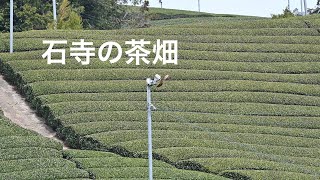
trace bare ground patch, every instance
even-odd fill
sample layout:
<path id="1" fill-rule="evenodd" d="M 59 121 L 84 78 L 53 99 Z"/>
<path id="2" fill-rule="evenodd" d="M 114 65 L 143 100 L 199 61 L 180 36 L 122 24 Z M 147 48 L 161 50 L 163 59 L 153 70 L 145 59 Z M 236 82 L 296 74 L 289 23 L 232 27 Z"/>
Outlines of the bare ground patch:
<path id="1" fill-rule="evenodd" d="M 28 104 L 22 96 L 15 91 L 14 87 L 7 83 L 2 75 L 0 75 L 0 109 L 3 111 L 4 115 L 14 123 L 20 126 L 20 127 L 34 131 L 41 135 L 52 139 L 62 143 L 64 149 L 69 149 L 61 140 L 56 137 L 56 132 L 51 129 L 48 125 L 46 125 L 44 120 L 36 115 L 36 112 L 29 107 Z"/>

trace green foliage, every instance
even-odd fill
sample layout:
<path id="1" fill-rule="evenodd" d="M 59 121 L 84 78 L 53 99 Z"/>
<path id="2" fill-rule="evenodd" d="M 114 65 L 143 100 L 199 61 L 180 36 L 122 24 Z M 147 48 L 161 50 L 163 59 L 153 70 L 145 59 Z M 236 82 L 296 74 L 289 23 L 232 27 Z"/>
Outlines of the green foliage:
<path id="1" fill-rule="evenodd" d="M 22 8 L 22 10 L 16 13 L 17 17 L 20 21 L 21 23 L 20 25 L 22 30 L 29 30 L 38 29 L 45 26 L 48 21 L 50 20 L 48 16 L 41 16 L 41 15 L 37 13 L 37 8 L 35 7 L 30 6 L 29 4 L 25 4 Z M 47 19 L 44 19 L 45 18 Z"/>
<path id="2" fill-rule="evenodd" d="M 148 12 L 149 13 L 147 13 L 151 20 L 155 20 L 174 19 L 187 18 L 206 17 L 218 17 L 216 16 L 223 17 L 240 17 L 235 15 L 219 14 L 215 14 L 192 11 L 180 10 L 171 9 L 155 8 L 150 8 Z"/>
<path id="3" fill-rule="evenodd" d="M 287 8 L 283 10 L 283 14 L 273 15 L 272 16 L 273 19 L 290 18 L 296 16 Z"/>
<path id="4" fill-rule="evenodd" d="M 231 170 L 245 168 L 245 169 L 266 170 L 283 171 L 300 173 L 309 174 L 309 178 L 312 177 L 317 177 L 314 175 L 312 176 L 312 174 L 317 174 L 319 172 L 319 168 L 313 168 L 301 166 L 296 166 L 287 164 L 283 164 L 270 161 L 256 160 L 241 158 L 220 158 L 204 159 L 198 158 L 200 159 L 193 159 L 199 163 L 204 162 L 211 164 L 207 167 L 212 171 L 219 171 L 220 173 L 220 169 L 226 169 Z"/>
<path id="5" fill-rule="evenodd" d="M 1 164 L 5 164 L 7 166 L 2 166 L 1 171 L 0 169 L 0 174 L 2 173 L 6 173 L 18 171 L 24 171 L 36 169 L 45 168 L 57 168 L 62 167 L 71 168 L 75 168 L 76 165 L 70 161 L 67 161 L 61 158 L 57 159 L 53 158 L 42 158 L 40 159 L 23 159 L 15 160 L 1 161 Z"/>
<path id="6" fill-rule="evenodd" d="M 306 34 L 305 37 L 303 34 L 294 36 L 289 34 L 280 35 L 268 36 L 268 34 L 254 35 L 249 34 L 240 36 L 234 35 L 211 34 L 197 35 L 190 36 L 178 35 L 164 35 L 160 34 L 155 37 L 155 36 L 143 34 L 141 35 L 134 35 L 135 30 L 129 31 L 128 30 L 126 34 L 116 35 L 111 31 L 90 31 L 90 35 L 87 31 L 81 31 L 71 32 L 60 30 L 62 31 L 50 31 L 49 35 L 46 31 L 32 31 L 28 33 L 24 32 L 15 33 L 15 37 L 18 45 L 22 43 L 20 39 L 29 38 L 35 39 L 32 41 L 37 41 L 34 46 L 44 47 L 40 42 L 45 38 L 67 38 L 71 41 L 77 39 L 78 34 L 87 40 L 100 41 L 116 40 L 120 43 L 125 41 L 129 39 L 139 39 L 144 38 L 149 40 L 155 42 L 157 38 L 160 39 L 166 38 L 171 39 L 176 39 L 180 42 L 199 43 L 246 43 L 279 44 L 319 44 L 320 40 L 320 37 L 315 35 L 309 34 L 311 35 Z M 0 35 L 4 42 L 9 42 L 9 34 L 2 34 Z M 297 28 L 295 34 L 297 34 L 303 30 L 307 29 Z M 273 28 L 272 31 L 283 30 L 279 28 Z M 177 31 L 174 27 L 171 31 Z M 28 45 L 31 41 L 29 42 L 22 45 Z M 145 29 L 146 33 L 150 29 Z M 191 27 L 190 31 L 194 30 Z M 6 52 L 6 49 L 1 50 Z M 165 29 L 161 30 L 164 31 Z"/>
<path id="7" fill-rule="evenodd" d="M 0 155 L 0 179 L 45 179 L 68 178 L 88 178 L 88 172 L 76 168 L 76 164 L 72 162 L 62 158 L 62 145 L 56 141 L 50 140 L 35 133 L 17 126 L 6 120 L 0 117 Z"/>
<path id="8" fill-rule="evenodd" d="M 71 4 L 76 7 L 78 7 L 82 6 L 84 8 L 83 10 L 80 14 L 82 18 L 83 22 L 83 27 L 86 29 L 116 29 L 121 27 L 121 20 L 125 12 L 125 10 L 123 6 L 117 3 L 117 1 L 111 0 L 93 0 L 89 1 L 85 0 L 70 0 Z M 121 1 L 119 2 L 123 2 L 125 1 Z"/>
<path id="9" fill-rule="evenodd" d="M 126 29 L 141 28 L 149 27 L 150 25 L 150 19 L 146 13 L 145 8 L 141 7 L 138 9 L 139 8 L 128 7 L 130 6 L 126 7 L 126 14 L 125 14 L 123 19 L 122 20 L 122 28 Z"/>
<path id="10" fill-rule="evenodd" d="M 191 113 L 184 112 L 154 112 L 153 122 L 177 122 L 177 120 L 170 118 L 170 113 L 175 117 L 183 117 L 187 121 L 184 123 L 204 123 L 240 125 L 252 125 L 272 127 L 295 128 L 302 128 L 315 129 L 320 127 L 319 123 L 317 123 L 318 117 L 300 117 L 284 116 L 280 117 L 266 116 L 261 116 L 239 115 L 217 114 Z M 145 115 L 144 111 L 138 111 L 134 112 L 126 111 L 102 111 L 98 112 L 85 112 L 75 113 L 58 116 L 64 126 L 75 124 L 82 123 L 96 122 L 113 121 L 121 121 L 140 122 L 144 120 Z M 108 119 L 104 118 L 108 116 Z"/>
<path id="11" fill-rule="evenodd" d="M 30 1 L 20 0 L 15 0 L 14 3 L 14 31 L 18 32 L 20 31 L 37 30 L 42 29 L 46 29 L 47 24 L 51 21 L 52 17 L 52 5 L 49 1 L 41 0 Z M 0 3 L 2 5 L 0 8 L 0 31 L 3 32 L 8 32 L 10 28 L 9 20 L 10 15 L 10 11 L 9 2 L 11 1 L 6 1 L 2 0 Z"/>
<path id="12" fill-rule="evenodd" d="M 301 173 L 290 172 L 284 171 L 264 170 L 230 170 L 222 173 L 223 176 L 226 177 L 233 179 L 240 179 L 246 177 L 252 177 L 255 179 L 264 179 L 268 180 L 279 179 L 285 179 L 298 180 L 302 179 L 311 180 L 318 178 L 315 176 L 309 175 Z"/>
<path id="13" fill-rule="evenodd" d="M 120 28 L 122 24 L 122 18 L 126 12 L 126 8 L 121 4 L 126 4 L 127 0 L 116 1 L 112 0 L 94 0 L 90 1 L 84 0 L 71 0 L 71 6 L 77 10 L 69 13 L 61 28 L 68 29 L 82 29 L 82 19 L 83 21 L 83 27 L 87 29 L 111 29 Z M 28 0 L 14 0 L 14 27 L 16 32 L 23 31 L 45 29 L 47 28 L 49 23 L 49 28 L 53 28 L 54 26 L 52 11 L 52 1 L 42 0 L 36 0 L 32 1 Z M 2 5 L 0 8 L 0 32 L 8 32 L 10 27 L 9 20 L 9 1 L 5 0 L 1 0 L 0 3 Z M 141 3 L 141 0 L 133 0 L 134 3 L 137 4 Z M 59 5 L 64 0 L 58 0 Z M 61 15 L 59 11 L 57 15 Z M 81 18 L 79 15 L 80 12 Z"/>
<path id="14" fill-rule="evenodd" d="M 92 151 L 88 151 L 68 150 L 65 155 L 70 158 L 82 167 L 87 170 L 93 173 L 95 178 L 99 179 L 104 178 L 110 179 L 111 178 L 144 179 L 148 177 L 148 160 L 139 158 L 127 158 L 114 155 L 110 153 L 105 153 Z M 154 178 L 157 179 L 215 179 L 225 179 L 225 178 L 218 176 L 210 174 L 198 172 L 184 170 L 180 170 L 166 163 L 160 161 L 154 160 Z"/>
<path id="15" fill-rule="evenodd" d="M 130 158 L 147 158 L 147 128 L 145 122 L 145 79 L 156 74 L 170 74 L 173 78 L 160 88 L 153 89 L 153 104 L 158 108 L 153 114 L 153 136 L 154 158 L 166 162 L 179 168 L 207 172 L 232 178 L 257 179 L 274 172 L 270 177 L 277 179 L 303 178 L 313 179 L 319 175 L 320 152 L 319 129 L 320 106 L 319 101 L 320 92 L 319 79 L 320 68 L 319 53 L 319 21 L 316 15 L 289 19 L 265 20 L 234 20 L 226 22 L 201 22 L 156 28 L 110 31 L 96 31 L 26 32 L 17 34 L 17 52 L 11 55 L 7 54 L 8 47 L 0 45 L 1 53 L 0 67 L 5 76 L 21 91 L 32 105 L 71 147 L 92 150 L 109 151 L 126 157 L 100 152 L 79 151 L 74 153 L 68 151 L 65 155 L 97 178 L 146 178 L 147 169 L 143 159 L 131 159 Z M 104 42 L 113 40 L 123 45 L 125 40 L 142 38 L 153 41 L 157 39 L 179 39 L 179 65 L 137 66 L 125 64 L 125 57 L 118 63 L 112 64 L 93 58 L 90 65 L 82 66 L 67 54 L 67 65 L 48 65 L 41 57 L 46 47 L 42 45 L 41 39 L 68 39 L 69 43 L 80 37 L 94 42 L 96 48 Z M 154 169 L 157 177 L 182 179 L 186 176 L 206 179 L 209 174 L 194 174 L 189 171 L 167 168 L 171 165 L 162 163 Z M 19 137 L 9 139 L 17 142 L 17 146 L 25 148 L 24 138 Z M 11 147 L 8 143 L 4 143 L 4 147 Z M 12 131 L 2 131 L 12 135 Z M 17 136 L 24 135 L 19 131 Z M 34 145 L 35 140 L 29 141 Z"/>
<path id="16" fill-rule="evenodd" d="M 108 70 L 94 69 L 79 72 L 78 70 L 71 70 L 69 69 L 65 70 L 59 69 L 61 70 L 52 69 L 54 70 L 38 70 L 30 71 L 23 73 L 22 77 L 26 83 L 31 83 L 39 81 L 52 81 L 75 80 L 86 80 L 90 81 L 99 80 L 119 80 L 128 79 L 137 80 L 141 80 L 145 79 L 155 73 L 155 71 L 156 70 L 140 69 L 127 69 L 121 68 L 119 69 L 112 69 Z M 292 74 L 294 75 L 286 74 L 275 74 L 271 73 L 267 74 L 260 73 L 234 72 L 224 72 L 218 71 L 200 70 L 189 70 L 179 69 L 181 70 L 173 69 L 163 70 L 159 69 L 156 72 L 163 74 L 171 74 L 174 78 L 175 76 L 174 80 L 253 80 L 257 81 L 278 82 L 286 82 L 306 84 L 320 84 L 319 74 L 298 74 Z"/>
<path id="17" fill-rule="evenodd" d="M 24 129 L 20 128 L 18 128 L 14 125 L 10 123 L 6 120 L 2 120 L 1 118 L 0 123 L 1 127 L 0 128 L 1 128 L 0 135 L 1 139 L 2 137 L 11 136 L 31 136 L 35 134 L 29 131 L 25 131 Z M 0 113 L 2 113 L 1 110 Z"/>
<path id="18" fill-rule="evenodd" d="M 193 131 L 205 129 L 207 131 L 221 132 L 240 133 L 244 133 L 249 132 L 257 134 L 262 134 L 290 136 L 294 137 L 315 138 L 319 138 L 319 133 L 315 130 L 309 130 L 309 131 L 297 129 L 295 130 L 282 128 L 272 127 L 255 127 L 251 125 L 243 125 L 221 124 L 216 124 L 212 125 L 209 123 L 187 123 L 183 124 L 176 122 L 154 122 L 154 130 L 159 131 L 163 130 L 174 131 L 189 131 L 189 133 L 193 133 Z M 117 121 L 105 121 L 101 122 L 95 122 L 81 123 L 70 125 L 76 131 L 83 135 L 96 134 L 109 131 L 134 130 L 132 131 L 147 130 L 143 125 L 143 122 Z M 162 146 L 159 141 L 155 146 L 155 148 L 164 146 L 164 143 Z M 116 143 L 118 142 L 114 142 L 112 139 L 112 142 Z"/>
<path id="19" fill-rule="evenodd" d="M 217 43 L 219 42 L 211 43 L 204 43 L 192 42 L 192 39 L 191 42 L 185 41 L 179 42 L 179 49 L 182 53 L 180 58 L 189 59 L 196 59 L 188 55 L 190 50 L 204 52 L 209 55 L 213 53 L 218 54 L 223 54 L 220 52 L 233 52 L 234 54 L 237 52 L 242 52 L 263 53 L 269 52 L 272 53 L 304 53 L 303 56 L 311 56 L 307 54 L 317 54 L 320 47 L 320 45 L 310 44 L 282 44 L 260 43 L 249 43 L 245 44 L 241 43 Z M 15 42 L 15 47 L 20 49 L 18 51 L 29 50 L 39 50 L 41 49 L 46 50 L 48 45 L 42 43 L 42 39 L 38 38 L 25 42 L 24 39 L 17 39 Z M 106 40 L 84 40 L 89 41 L 94 43 L 97 50 Z M 129 50 L 129 46 L 124 43 L 125 40 L 121 41 L 118 42 L 121 46 L 123 50 Z M 0 50 L 7 51 L 8 49 L 6 44 L 0 45 Z M 56 45 L 55 47 L 65 48 L 67 49 L 65 45 Z M 152 45 L 147 45 L 146 48 L 152 50 Z M 154 58 L 154 53 L 149 56 Z M 320 38 L 315 38 L 315 42 Z M 152 43 L 156 43 L 155 39 Z M 115 52 L 112 53 L 116 56 Z M 75 42 L 80 40 L 74 40 Z M 218 51 L 220 53 L 214 53 Z M 71 44 L 71 42 L 68 43 Z"/>
<path id="20" fill-rule="evenodd" d="M 50 141 L 49 141 L 45 138 L 38 136 L 20 136 L 7 134 L 8 137 L 1 137 L 0 140 L 1 143 L 0 147 L 1 149 L 12 148 L 34 147 L 45 148 L 50 148 L 58 150 L 62 149 L 61 148 L 61 144 Z"/>
<path id="21" fill-rule="evenodd" d="M 207 17 L 201 17 L 194 18 L 196 17 L 184 18 L 165 19 L 161 20 L 152 20 L 150 23 L 152 27 L 159 26 L 166 26 L 179 25 L 186 24 L 190 25 L 194 23 L 207 23 L 209 24 L 213 22 L 222 21 L 230 22 L 231 21 L 252 20 L 264 19 L 260 17 L 246 17 L 238 16 L 232 17 L 220 15 L 216 14 L 218 15 L 214 15 Z"/>
<path id="22" fill-rule="evenodd" d="M 76 9 L 74 9 L 68 0 L 62 0 L 59 9 L 57 24 L 55 25 L 55 22 L 52 23 L 47 26 L 52 29 L 56 26 L 58 28 L 56 29 L 74 30 L 78 30 L 82 29 L 82 19 L 78 12 L 76 12 Z M 80 9 L 82 9 L 81 7 Z M 81 13 L 81 10 L 80 11 Z"/>
<path id="23" fill-rule="evenodd" d="M 0 173 L 0 179 L 14 179 L 18 180 L 29 179 L 36 179 L 40 180 L 51 179 L 63 179 L 82 178 L 88 178 L 88 174 L 86 171 L 76 168 L 62 167 L 58 167 L 60 168 L 44 168 L 36 169 L 25 171 L 20 171 L 8 173 Z"/>
<path id="24" fill-rule="evenodd" d="M 305 169 L 309 166 L 314 166 L 318 168 L 319 159 L 314 158 L 297 156 L 293 157 L 288 155 L 296 152 L 284 147 L 278 147 L 272 150 L 273 156 L 271 156 L 266 149 L 271 147 L 273 148 L 276 146 L 258 145 L 249 145 L 242 147 L 238 144 L 230 142 L 226 142 L 214 140 L 208 140 L 204 139 L 199 142 L 193 139 L 189 142 L 185 139 L 175 139 L 169 140 L 168 137 L 166 144 L 175 145 L 180 147 L 168 148 L 158 148 L 153 152 L 160 154 L 165 154 L 171 159 L 175 160 L 188 159 L 188 160 L 183 160 L 178 162 L 179 165 L 182 165 L 191 158 L 196 157 L 203 160 L 206 158 L 210 159 L 229 158 L 235 158 L 240 157 L 245 159 L 249 159 L 265 161 L 273 161 L 285 167 L 290 163 L 294 163 L 293 166 L 297 165 L 296 167 L 303 166 Z M 141 139 L 132 141 L 120 143 L 121 145 L 125 145 L 137 148 L 140 144 L 145 145 Z M 155 140 L 157 147 L 161 146 L 160 143 L 160 138 Z M 259 153 L 251 150 L 253 149 L 259 149 Z M 133 143 L 139 143 L 135 146 L 132 146 Z M 296 149 L 304 149 L 298 147 Z M 284 153 L 288 150 L 288 154 Z M 191 146 L 198 146 L 196 147 L 189 147 Z M 197 161 L 196 158 L 192 160 Z"/>
<path id="25" fill-rule="evenodd" d="M 183 58 L 178 66 L 170 66 L 168 65 L 167 69 L 187 69 L 202 70 L 225 71 L 241 71 L 248 72 L 271 73 L 296 74 L 303 74 L 320 73 L 320 62 L 307 62 L 309 61 L 301 62 L 234 62 L 218 61 L 196 60 L 187 60 L 183 61 Z M 112 64 L 102 62 L 96 59 L 91 65 L 85 67 L 80 65 L 73 59 L 66 59 L 69 63 L 65 66 L 57 65 L 48 65 L 38 60 L 23 60 L 13 61 L 7 62 L 10 64 L 10 68 L 6 66 L 9 70 L 13 68 L 16 71 L 36 70 L 47 69 L 53 70 L 58 69 L 75 69 L 80 70 L 87 69 L 114 68 L 131 68 L 136 69 L 138 68 L 145 69 L 149 67 L 145 65 L 138 67 L 134 65 L 127 65 L 126 63 Z M 34 53 L 30 54 L 30 58 L 35 57 L 41 53 Z M 152 67 L 157 70 L 162 68 L 161 64 L 156 66 Z M 13 76 L 15 75 L 8 71 L 6 72 Z M 18 53 L 15 57 L 19 57 Z"/>
<path id="26" fill-rule="evenodd" d="M 141 7 L 132 6 L 131 8 L 129 5 L 126 9 L 127 15 L 124 21 L 125 22 L 124 26 L 125 28 L 130 27 L 142 27 L 151 26 L 179 24 L 183 22 L 189 22 L 200 21 L 203 19 L 199 17 L 215 17 L 210 20 L 214 20 L 222 18 L 225 19 L 244 19 L 248 18 L 253 19 L 253 17 L 238 16 L 234 15 L 222 14 L 218 14 L 202 13 L 193 11 L 177 10 L 172 9 L 154 8 L 148 8 L 148 11 L 143 12 L 145 13 L 140 13 L 141 11 Z M 187 20 L 185 19 L 190 18 Z"/>
<path id="27" fill-rule="evenodd" d="M 224 179 L 223 177 L 215 175 L 198 172 L 184 170 L 180 170 L 173 168 L 160 168 L 154 167 L 154 178 L 157 179 L 163 179 L 167 178 L 174 179 L 181 179 L 185 180 L 192 179 L 197 179 L 202 180 L 211 179 L 215 180 Z M 141 167 L 129 168 L 126 167 L 122 168 L 114 168 L 108 171 L 105 170 L 105 168 L 90 168 L 89 170 L 93 172 L 97 177 L 102 178 L 111 179 L 120 177 L 122 180 L 122 178 L 135 179 L 143 179 L 147 178 L 146 174 L 148 173 L 148 169 L 146 166 L 145 168 Z"/>
<path id="28" fill-rule="evenodd" d="M 296 94 L 302 95 L 319 96 L 320 94 L 319 89 L 320 89 L 319 85 L 293 83 L 273 82 L 269 82 L 249 80 L 201 80 L 203 81 L 195 80 L 190 80 L 186 81 L 176 81 L 168 82 L 166 86 L 156 91 L 163 92 L 206 92 L 229 91 L 255 91 Z M 144 92 L 144 86 L 143 88 L 144 81 L 142 80 L 137 81 L 133 80 L 115 80 L 111 81 L 53 81 L 37 82 L 30 84 L 25 88 L 27 95 L 31 95 L 31 93 L 36 96 L 42 95 L 62 93 L 96 93 L 119 92 Z M 191 86 L 185 86 L 184 83 L 189 83 Z"/>
<path id="29" fill-rule="evenodd" d="M 159 37 L 179 38 L 178 40 L 185 42 L 193 42 L 216 43 L 207 37 L 215 37 L 222 40 L 228 38 L 242 39 L 241 43 L 250 43 L 252 38 L 257 39 L 261 39 L 260 43 L 273 43 L 274 40 L 276 44 L 287 44 L 287 40 L 295 39 L 297 44 L 299 39 L 303 40 L 306 39 L 313 39 L 317 40 L 319 38 L 317 30 L 310 28 L 306 29 L 306 25 L 304 28 L 278 28 L 274 27 L 270 29 L 267 29 L 263 27 L 254 29 L 238 29 L 230 28 L 226 25 L 224 25 L 226 29 L 205 28 L 197 29 L 196 27 L 188 26 L 182 26 L 185 28 L 175 28 L 175 27 L 139 29 L 129 30 L 107 31 L 84 31 L 68 31 L 49 31 L 36 31 L 16 33 L 14 37 L 18 39 L 29 38 L 37 38 L 39 42 L 42 38 L 66 38 L 73 40 L 80 36 L 85 39 L 105 41 L 108 40 L 117 40 L 124 41 L 132 38 L 136 38 L 148 37 L 148 39 L 155 40 Z M 320 21 L 312 20 L 312 27 L 320 27 Z M 9 34 L 0 34 L 2 40 L 6 40 L 8 43 Z M 231 43 L 235 41 L 228 40 L 220 43 Z M 275 40 L 279 37 L 284 41 Z M 161 34 L 157 33 L 161 30 Z"/>
<path id="30" fill-rule="evenodd" d="M 116 154 L 112 153 L 111 153 L 100 151 L 82 150 L 77 150 L 73 149 L 71 150 L 66 150 L 63 152 L 66 157 L 71 159 L 78 158 L 99 158 L 99 157 L 103 158 L 112 157 L 122 157 Z"/>
<path id="31" fill-rule="evenodd" d="M 203 22 L 189 24 L 185 24 L 175 25 L 174 27 L 192 28 L 199 27 L 206 28 L 227 29 L 227 28 L 234 29 L 234 28 L 239 29 L 251 29 L 272 28 L 307 28 L 306 24 L 302 21 L 300 21 L 295 18 L 290 18 L 292 19 L 277 19 L 270 21 L 264 19 L 260 20 L 250 20 L 252 19 L 246 20 L 231 21 L 227 23 L 223 22 L 225 21 L 210 22 L 206 22 L 202 23 Z M 310 23 L 317 22 L 316 18 L 311 20 L 310 21 L 309 19 Z"/>
<path id="32" fill-rule="evenodd" d="M 1 160 L 16 160 L 20 159 L 43 158 L 62 158 L 61 150 L 52 149 L 48 148 L 34 147 L 21 147 L 19 148 L 10 148 L 0 149 L 1 156 L 2 154 Z"/>

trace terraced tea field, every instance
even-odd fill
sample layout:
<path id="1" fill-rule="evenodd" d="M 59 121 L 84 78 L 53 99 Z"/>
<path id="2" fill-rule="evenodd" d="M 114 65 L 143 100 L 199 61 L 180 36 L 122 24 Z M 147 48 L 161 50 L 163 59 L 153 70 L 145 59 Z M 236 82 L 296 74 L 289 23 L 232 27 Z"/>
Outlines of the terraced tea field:
<path id="1" fill-rule="evenodd" d="M 320 173 L 320 79 L 320 23 L 319 16 L 312 16 L 305 18 L 297 18 L 282 20 L 253 20 L 202 22 L 187 23 L 143 29 L 104 31 L 38 31 L 15 33 L 15 54 L 8 54 L 8 34 L 1 34 L 0 55 L 0 65 L 2 73 L 25 95 L 32 105 L 72 148 L 107 151 L 128 157 L 143 158 L 147 157 L 147 139 L 145 79 L 156 74 L 170 74 L 173 78 L 162 87 L 153 89 L 153 104 L 158 108 L 153 114 L 153 134 L 154 156 L 160 169 L 170 167 L 167 171 L 176 174 L 184 170 L 172 169 L 171 164 L 181 169 L 191 169 L 208 173 L 195 174 L 195 178 L 211 179 L 210 174 L 237 179 L 243 178 L 262 179 L 319 179 Z M 179 65 L 127 65 L 125 56 L 116 65 L 93 58 L 89 66 L 83 66 L 68 55 L 66 65 L 49 65 L 41 56 L 47 49 L 47 45 L 42 45 L 42 40 L 56 40 L 67 39 L 70 47 L 72 42 L 81 39 L 94 42 L 96 48 L 106 41 L 117 41 L 127 50 L 123 42 L 133 39 L 146 39 L 155 43 L 156 39 L 179 41 Z M 77 163 L 97 177 L 106 178 L 114 177 L 139 178 L 147 177 L 146 159 L 127 159 L 113 154 L 90 151 L 68 151 Z M 133 162 L 125 172 L 122 167 L 107 172 L 102 169 L 108 169 L 111 162 L 119 162 L 119 167 L 126 166 L 128 160 Z M 174 177 L 182 177 L 191 171 L 186 171 Z M 167 177 L 159 172 L 158 178 Z M 106 160 L 102 162 L 99 157 Z"/>
<path id="2" fill-rule="evenodd" d="M 76 162 L 80 168 L 81 167 L 89 172 L 94 175 L 92 178 L 102 179 L 148 179 L 148 163 L 146 159 L 122 157 L 113 153 L 95 151 L 79 150 L 69 150 L 65 152 L 65 156 L 72 161 Z M 154 179 L 210 179 L 223 180 L 227 178 L 225 178 L 207 173 L 199 172 L 195 171 L 183 170 L 178 169 L 173 166 L 161 161 L 154 161 Z"/>
<path id="3" fill-rule="evenodd" d="M 187 18 L 203 20 L 203 17 L 217 17 L 236 18 L 243 18 L 241 19 L 248 18 L 254 18 L 249 16 L 236 15 L 230 14 L 219 14 L 209 13 L 194 11 L 182 10 L 172 9 L 160 8 L 150 7 L 146 15 L 151 21 L 151 23 L 155 22 L 159 20 L 166 20 L 179 19 L 183 21 Z M 140 11 L 141 7 L 133 6 L 126 7 L 130 9 L 129 13 L 131 11 L 136 12 Z M 261 18 L 259 17 L 254 17 L 255 18 Z"/>
<path id="4" fill-rule="evenodd" d="M 52 140 L 43 137 L 35 133 L 21 128 L 11 123 L 6 119 L 0 117 L 0 179 L 66 179 L 89 179 L 89 174 L 87 171 L 77 168 L 75 163 L 63 158 L 62 149 L 62 145 Z"/>
<path id="5" fill-rule="evenodd" d="M 115 178 L 128 179 L 143 179 L 147 178 L 148 172 L 148 163 L 146 159 L 126 158 L 114 154 L 95 151 L 73 150 L 62 151 L 62 145 L 54 141 L 36 134 L 36 133 L 23 129 L 9 122 L 9 120 L 0 117 L 0 140 L 1 144 L 0 149 L 0 160 L 1 164 L 0 175 L 0 179 L 78 179 L 76 180 L 93 178 L 102 179 L 111 179 Z M 166 179 L 170 178 L 177 179 L 225 179 L 225 178 L 206 173 L 182 170 L 177 169 L 173 166 L 161 161 L 154 161 L 155 172 L 154 179 Z"/>

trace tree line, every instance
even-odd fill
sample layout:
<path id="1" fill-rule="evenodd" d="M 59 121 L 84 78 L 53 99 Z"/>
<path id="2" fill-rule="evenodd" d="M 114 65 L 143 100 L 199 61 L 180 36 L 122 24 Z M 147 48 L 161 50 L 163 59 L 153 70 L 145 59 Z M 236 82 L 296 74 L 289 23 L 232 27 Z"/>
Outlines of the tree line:
<path id="1" fill-rule="evenodd" d="M 70 0 L 57 0 L 58 14 L 58 20 L 57 25 L 58 29 L 113 29 L 120 28 L 123 23 L 123 18 L 126 14 L 127 10 L 127 6 L 123 6 L 130 1 L 134 4 L 142 3 L 143 0 Z M 51 28 L 54 26 L 53 17 L 53 9 L 52 0 L 14 0 L 14 31 L 41 30 Z M 0 32 L 8 32 L 10 28 L 10 0 L 0 0 L 1 7 L 0 8 Z"/>

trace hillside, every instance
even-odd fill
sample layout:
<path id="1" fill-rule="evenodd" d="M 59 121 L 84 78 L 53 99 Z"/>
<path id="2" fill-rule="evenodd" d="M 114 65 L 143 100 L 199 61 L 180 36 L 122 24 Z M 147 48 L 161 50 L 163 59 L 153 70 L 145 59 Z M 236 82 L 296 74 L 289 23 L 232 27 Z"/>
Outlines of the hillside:
<path id="1" fill-rule="evenodd" d="M 256 17 L 224 17 L 216 16 L 214 17 L 202 17 L 194 18 L 196 17 L 184 18 L 178 18 L 159 20 L 151 20 L 150 23 L 151 27 L 166 26 L 172 26 L 186 24 L 196 24 L 203 23 L 222 22 L 226 22 L 248 20 L 252 21 L 255 20 L 260 20 L 264 18 Z"/>
<path id="2" fill-rule="evenodd" d="M 150 7 L 148 13 L 147 11 L 146 15 L 150 21 L 150 25 L 154 27 L 155 26 L 173 25 L 180 24 L 200 23 L 204 23 L 206 22 L 211 23 L 215 21 L 230 21 L 247 20 L 251 20 L 266 19 L 261 17 L 247 16 L 228 14 L 218 14 L 201 12 L 184 10 L 169 9 L 163 8 L 158 8 Z M 135 12 L 139 11 L 140 7 L 130 6 L 129 7 L 130 9 Z"/>
<path id="3" fill-rule="evenodd" d="M 156 20 L 173 19 L 190 18 L 209 17 L 227 17 L 231 18 L 240 17 L 238 18 L 242 17 L 244 18 L 249 16 L 234 15 L 232 14 L 218 14 L 202 12 L 185 10 L 170 9 L 164 8 L 160 8 L 150 7 L 147 13 L 147 16 L 152 20 Z M 139 11 L 140 7 L 136 6 L 127 6 L 128 8 L 133 10 L 135 11 Z"/>
<path id="4" fill-rule="evenodd" d="M 65 156 L 72 161 L 73 161 L 80 167 L 86 170 L 93 175 L 91 178 L 104 179 L 148 179 L 148 159 L 122 157 L 113 153 L 95 151 L 81 150 L 65 150 Z M 154 179 L 195 179 L 204 180 L 208 179 L 219 180 L 227 180 L 225 178 L 207 173 L 186 170 L 182 170 L 175 168 L 175 167 L 164 162 L 158 161 L 157 160 L 153 162 L 154 166 Z"/>
<path id="5" fill-rule="evenodd" d="M 0 179 L 50 179 L 64 179 L 89 178 L 88 172 L 77 168 L 75 163 L 63 158 L 62 149 L 62 145 L 54 141 L 36 134 L 36 133 L 23 129 L 11 123 L 0 114 L 0 119 Z"/>
<path id="6" fill-rule="evenodd" d="M 52 140 L 43 137 L 33 132 L 26 130 L 11 123 L 0 115 L 0 140 L 1 144 L 0 149 L 0 160 L 1 164 L 0 175 L 0 179 L 35 179 L 39 180 L 52 179 L 88 179 L 96 178 L 103 179 L 120 178 L 124 179 L 143 178 L 147 178 L 148 172 L 147 160 L 141 159 L 125 158 L 114 154 L 94 151 L 72 150 L 62 151 L 62 145 Z M 155 171 L 155 179 L 175 178 L 176 179 L 189 179 L 190 177 L 198 179 L 225 179 L 225 178 L 205 173 L 183 170 L 179 170 L 169 164 L 158 161 L 154 161 Z"/>
<path id="7" fill-rule="evenodd" d="M 153 113 L 153 133 L 154 157 L 161 165 L 205 172 L 194 176 L 224 177 L 236 179 L 246 178 L 257 179 L 318 179 L 320 175 L 320 66 L 320 16 L 274 20 L 269 19 L 229 21 L 203 21 L 169 25 L 144 29 L 101 31 L 29 31 L 15 34 L 15 54 L 8 54 L 8 34 L 1 34 L 0 52 L 0 69 L 7 79 L 14 84 L 34 107 L 72 148 L 107 151 L 129 158 L 147 158 L 147 139 L 145 79 L 156 74 L 170 74 L 172 78 L 163 87 L 153 89 L 153 104 L 158 108 Z M 179 65 L 166 64 L 146 65 L 126 64 L 128 58 L 124 56 L 118 63 L 111 64 L 92 57 L 90 65 L 83 66 L 67 53 L 66 65 L 53 64 L 49 65 L 41 56 L 49 46 L 43 44 L 42 40 L 64 40 L 68 40 L 67 48 L 71 46 L 71 42 L 80 40 L 93 41 L 97 50 L 103 42 L 112 41 L 120 43 L 124 51 L 130 48 L 123 43 L 132 39 L 145 39 L 154 43 L 158 40 L 179 40 Z M 101 170 L 95 170 L 94 167 L 109 167 L 94 157 L 109 157 L 109 153 L 103 154 L 91 151 L 70 151 L 79 165 L 96 175 L 105 178 L 110 176 Z M 143 160 L 130 159 L 129 161 L 147 163 Z M 170 171 L 184 171 L 170 168 Z M 153 46 L 147 46 L 151 51 Z M 124 175 L 120 173 L 118 179 Z M 91 154 L 87 156 L 80 153 Z"/>

